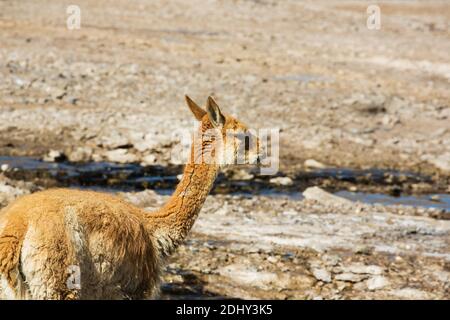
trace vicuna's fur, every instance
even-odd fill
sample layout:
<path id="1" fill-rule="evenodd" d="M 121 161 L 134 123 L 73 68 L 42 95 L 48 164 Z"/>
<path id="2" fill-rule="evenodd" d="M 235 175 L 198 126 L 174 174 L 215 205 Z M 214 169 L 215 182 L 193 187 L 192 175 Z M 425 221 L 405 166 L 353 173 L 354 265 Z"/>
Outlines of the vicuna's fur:
<path id="1" fill-rule="evenodd" d="M 204 139 L 193 143 L 190 160 L 186 167 L 182 178 L 175 192 L 166 205 L 155 213 L 146 212 L 112 195 L 97 192 L 66 189 L 49 190 L 22 197 L 0 211 L 0 299 L 108 299 L 141 298 L 157 291 L 161 263 L 183 240 L 191 228 L 212 186 L 221 164 L 202 161 L 204 156 L 221 154 L 225 157 L 232 155 L 236 156 L 239 143 L 225 143 L 220 148 L 214 143 L 214 139 Z M 209 97 L 206 112 L 186 96 L 187 103 L 197 119 L 201 121 L 200 137 L 209 129 L 219 129 L 224 138 L 227 130 L 237 133 L 248 132 L 247 128 L 235 119 L 223 116 L 213 99 Z M 257 148 L 248 149 L 250 162 L 256 162 Z M 195 146 L 200 146 L 200 152 L 196 150 Z"/>

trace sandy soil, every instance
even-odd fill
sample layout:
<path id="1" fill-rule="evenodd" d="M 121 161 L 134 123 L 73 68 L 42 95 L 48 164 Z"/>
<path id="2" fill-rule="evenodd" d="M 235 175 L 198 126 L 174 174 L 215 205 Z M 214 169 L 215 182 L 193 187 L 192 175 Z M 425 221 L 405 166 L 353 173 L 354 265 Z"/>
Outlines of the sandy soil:
<path id="1" fill-rule="evenodd" d="M 81 30 L 66 29 L 66 3 L 59 1 L 2 1 L 0 5 L 0 79 L 0 153 L 5 154 L 21 154 L 44 156 L 51 148 L 63 151 L 73 160 L 102 159 L 170 163 L 170 151 L 177 142 L 175 132 L 192 127 L 192 118 L 183 102 L 183 94 L 188 93 L 202 103 L 208 94 L 213 94 L 225 110 L 258 128 L 277 128 L 281 130 L 281 166 L 284 171 L 302 169 L 304 160 L 310 158 L 335 166 L 397 168 L 448 175 L 450 170 L 450 68 L 449 5 L 444 1 L 412 2 L 381 2 L 382 28 L 377 31 L 366 29 L 366 3 L 355 1 L 176 1 L 168 3 L 161 1 L 116 1 L 113 7 L 106 1 L 81 1 Z M 118 148 L 126 149 L 116 153 L 107 153 Z"/>

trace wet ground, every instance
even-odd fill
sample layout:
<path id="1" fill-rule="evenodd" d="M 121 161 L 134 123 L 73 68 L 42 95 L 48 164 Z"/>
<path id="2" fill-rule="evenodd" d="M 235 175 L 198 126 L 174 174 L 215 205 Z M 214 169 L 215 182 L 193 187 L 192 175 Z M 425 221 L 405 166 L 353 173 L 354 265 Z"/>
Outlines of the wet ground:
<path id="1" fill-rule="evenodd" d="M 302 200 L 302 191 L 308 187 L 315 186 L 325 186 L 337 195 L 351 200 L 366 203 L 376 203 L 388 205 L 406 205 L 410 206 L 441 209 L 450 212 L 450 195 L 437 193 L 447 186 L 435 184 L 431 177 L 414 173 L 375 169 L 367 170 L 358 170 L 331 168 L 327 169 L 319 169 L 294 174 L 288 183 L 283 185 L 273 181 L 274 176 L 262 176 L 257 174 L 257 168 L 247 171 L 244 180 L 231 170 L 226 174 L 220 174 L 211 193 L 215 194 L 254 195 L 261 195 L 273 198 L 284 196 L 297 200 Z M 179 181 L 183 166 L 178 166 L 165 167 L 161 166 L 143 166 L 136 164 L 117 164 L 104 162 L 94 163 L 47 162 L 27 157 L 0 156 L 0 165 L 7 177 L 18 180 L 32 181 L 37 185 L 44 187 L 81 187 L 113 192 L 124 191 L 154 190 L 160 194 L 171 194 Z M 378 191 L 378 193 L 361 192 L 365 190 Z M 417 185 L 421 185 L 421 189 L 413 190 Z M 284 176 L 281 171 L 277 176 Z M 338 190 L 343 187 L 349 190 Z M 408 191 L 416 194 L 407 194 Z"/>

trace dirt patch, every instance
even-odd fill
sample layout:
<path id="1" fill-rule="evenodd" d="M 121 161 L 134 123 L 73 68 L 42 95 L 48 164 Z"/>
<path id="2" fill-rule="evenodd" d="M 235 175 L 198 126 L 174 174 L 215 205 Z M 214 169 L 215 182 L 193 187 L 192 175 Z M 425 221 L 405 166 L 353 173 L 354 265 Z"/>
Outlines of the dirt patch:
<path id="1" fill-rule="evenodd" d="M 450 44 L 444 37 L 421 27 L 428 23 L 428 17 L 414 15 L 416 5 L 405 3 L 385 4 L 399 15 L 390 15 L 381 33 L 365 30 L 364 12 L 336 10 L 343 3 L 257 2 L 244 1 L 202 4 L 202 13 L 195 9 L 195 2 L 188 5 L 181 2 L 169 6 L 161 1 L 138 5 L 119 0 L 113 7 L 82 0 L 83 21 L 81 30 L 66 30 L 64 5 L 50 1 L 38 6 L 27 1 L 18 3 L 5 1 L 1 3 L 2 43 L 0 73 L 4 80 L 0 86 L 0 137 L 2 154 L 43 156 L 51 149 L 57 148 L 71 157 L 82 160 L 104 160 L 123 143 L 128 147 L 123 161 L 140 161 L 152 154 L 157 164 L 169 164 L 171 147 L 178 143 L 174 132 L 192 128 L 192 120 L 183 101 L 183 94 L 189 93 L 201 103 L 208 94 L 214 94 L 224 110 L 257 128 L 279 128 L 281 132 L 281 170 L 301 167 L 305 160 L 312 158 L 333 166 L 359 168 L 376 167 L 449 174 L 449 158 L 436 163 L 431 159 L 450 152 L 449 95 L 446 62 Z M 418 8 L 430 8 L 427 12 L 434 19 L 445 13 L 440 3 L 419 3 Z M 437 21 L 436 28 L 447 34 L 450 27 Z M 412 29 L 401 24 L 412 19 L 420 26 Z M 87 146 L 93 151 L 80 153 L 79 148 Z M 159 142 L 145 146 L 143 140 Z"/>

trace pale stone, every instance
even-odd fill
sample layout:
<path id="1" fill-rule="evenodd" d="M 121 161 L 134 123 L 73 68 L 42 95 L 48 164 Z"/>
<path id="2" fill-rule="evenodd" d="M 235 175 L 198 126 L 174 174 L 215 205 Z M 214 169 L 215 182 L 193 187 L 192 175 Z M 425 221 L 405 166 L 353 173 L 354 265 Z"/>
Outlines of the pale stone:
<path id="1" fill-rule="evenodd" d="M 364 274 L 381 275 L 383 272 L 383 268 L 380 267 L 375 265 L 374 265 L 353 264 L 352 264 L 342 269 L 345 271 L 358 274 Z"/>
<path id="2" fill-rule="evenodd" d="M 311 187 L 306 189 L 303 193 L 304 199 L 313 200 L 323 203 L 336 204 L 343 205 L 351 205 L 354 203 L 353 202 L 344 198 L 339 197 L 327 192 L 324 190 L 318 187 Z"/>
<path id="3" fill-rule="evenodd" d="M 367 276 L 359 274 L 349 273 L 343 273 L 335 276 L 336 281 L 337 280 L 351 282 L 358 282 L 363 280 L 368 277 Z"/>
<path id="4" fill-rule="evenodd" d="M 316 169 L 320 169 L 328 167 L 324 164 L 313 159 L 307 159 L 306 161 L 305 159 L 304 166 L 307 168 Z"/>
<path id="5" fill-rule="evenodd" d="M 155 163 L 156 161 L 156 157 L 154 155 L 150 154 L 148 155 L 147 155 L 142 158 L 141 165 L 151 165 Z"/>
<path id="6" fill-rule="evenodd" d="M 287 177 L 278 177 L 270 179 L 270 183 L 278 185 L 287 186 L 289 186 L 293 184 L 293 182 L 291 178 Z"/>
<path id="7" fill-rule="evenodd" d="M 322 268 L 316 268 L 311 271 L 316 279 L 327 283 L 331 282 L 331 274 L 326 269 Z"/>
<path id="8" fill-rule="evenodd" d="M 137 161 L 137 157 L 135 154 L 129 153 L 127 149 L 115 149 L 117 150 L 112 150 L 105 153 L 106 159 L 107 157 L 108 161 L 122 163 L 128 163 L 135 162 Z"/>
<path id="9" fill-rule="evenodd" d="M 389 282 L 387 278 L 382 276 L 375 276 L 367 280 L 367 288 L 370 290 L 376 290 L 381 289 L 389 285 Z"/>
<path id="10" fill-rule="evenodd" d="M 43 160 L 47 162 L 56 162 L 64 160 L 66 157 L 63 152 L 56 150 L 50 150 L 48 154 L 43 157 Z"/>

